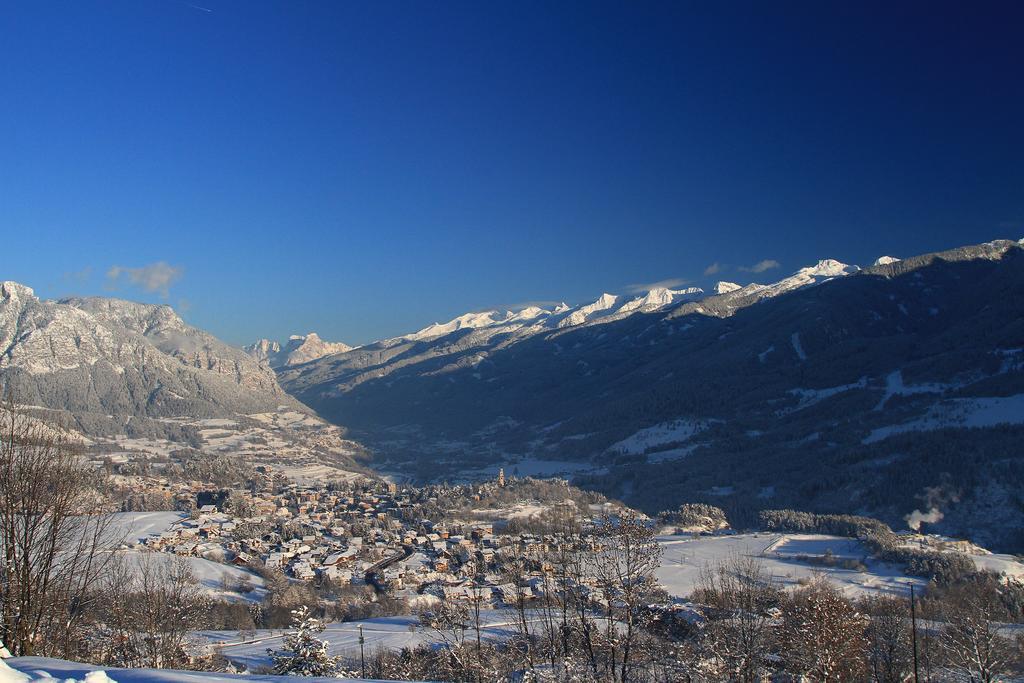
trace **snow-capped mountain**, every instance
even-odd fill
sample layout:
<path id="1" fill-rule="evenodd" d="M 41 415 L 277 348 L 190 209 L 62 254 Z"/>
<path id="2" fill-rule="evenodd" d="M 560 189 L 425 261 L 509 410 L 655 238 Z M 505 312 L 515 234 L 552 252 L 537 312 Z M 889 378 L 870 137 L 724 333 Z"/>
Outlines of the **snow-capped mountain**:
<path id="1" fill-rule="evenodd" d="M 270 367 L 274 368 L 297 365 L 313 361 L 323 357 L 349 351 L 355 348 L 340 342 L 329 342 L 322 340 L 314 331 L 304 335 L 291 335 L 283 347 L 277 342 L 265 339 L 261 339 L 251 345 L 244 347 L 245 351 L 258 360 L 266 362 Z"/>
<path id="2" fill-rule="evenodd" d="M 231 413 L 270 410 L 281 404 L 300 406 L 281 389 L 274 373 L 245 353 L 184 322 L 170 307 L 105 298 L 70 298 L 58 301 L 40 300 L 31 288 L 11 281 L 0 284 L 0 388 L 11 393 L 19 403 L 97 416 L 103 422 L 121 416 L 170 417 L 174 416 L 213 417 Z"/>
<path id="3" fill-rule="evenodd" d="M 180 465 L 196 458 L 243 457 L 246 463 L 286 467 L 298 477 L 309 471 L 318 476 L 350 477 L 362 452 L 361 445 L 346 438 L 344 429 L 324 422 L 282 389 L 273 370 L 260 360 L 184 322 L 170 307 L 99 297 L 41 301 L 30 288 L 15 282 L 0 282 L 0 396 L 8 396 L 34 414 L 67 427 L 72 438 L 86 446 L 93 457 L 109 455 L 120 461 L 155 459 Z"/>
<path id="4" fill-rule="evenodd" d="M 697 311 L 718 315 L 724 315 L 760 300 L 857 272 L 860 268 L 825 259 L 771 285 L 750 284 L 742 287 L 731 283 L 718 283 L 715 295 L 707 296 L 699 286 L 680 289 L 656 287 L 641 295 L 627 297 L 605 292 L 593 302 L 572 306 L 563 303 L 551 309 L 531 306 L 517 312 L 493 310 L 467 313 L 443 323 L 436 323 L 413 333 L 373 343 L 352 351 L 322 358 L 293 373 L 283 362 L 272 363 L 282 374 L 282 381 L 299 396 L 310 385 L 337 383 L 332 391 L 343 393 L 353 386 L 446 357 L 456 358 L 453 368 L 482 363 L 492 352 L 510 347 L 534 335 L 565 332 L 582 327 L 605 325 L 637 315 L 661 312 L 671 316 Z M 261 346 L 253 345 L 249 352 L 258 352 Z M 475 351 L 473 356 L 465 355 L 471 350 Z"/>
<path id="5" fill-rule="evenodd" d="M 416 332 L 406 335 L 401 338 L 413 341 L 423 341 L 447 335 L 460 330 L 485 328 L 508 322 L 514 315 L 511 311 L 503 313 L 496 310 L 491 311 L 466 313 L 445 323 L 434 323 Z M 548 313 L 540 309 L 536 309 L 538 315 Z"/>
<path id="6" fill-rule="evenodd" d="M 660 287 L 649 290 L 645 295 L 629 299 L 607 293 L 602 294 L 596 301 L 575 307 L 562 303 L 549 310 L 536 306 L 529 306 L 517 311 L 502 311 L 494 310 L 464 314 L 445 323 L 435 323 L 416 332 L 396 338 L 397 340 L 418 341 L 433 340 L 461 330 L 491 328 L 517 329 L 523 327 L 536 327 L 544 329 L 565 328 L 598 321 L 607 322 L 635 312 L 650 312 L 682 302 L 697 299 L 704 293 L 702 289 L 695 287 L 677 290 Z"/>
<path id="7" fill-rule="evenodd" d="M 575 473 L 577 481 L 656 512 L 685 500 L 714 502 L 741 516 L 761 507 L 796 507 L 835 511 L 863 510 L 898 522 L 936 488 L 955 486 L 942 530 L 975 527 L 974 536 L 1000 548 L 1024 548 L 1007 530 L 1024 526 L 1018 475 L 996 474 L 998 457 L 1023 465 L 1017 444 L 1024 436 L 1024 249 L 1017 241 L 1000 241 L 898 260 L 886 259 L 864 269 L 826 259 L 770 284 L 718 285 L 712 294 L 666 295 L 660 292 L 632 298 L 606 294 L 591 303 L 559 311 L 531 310 L 516 321 L 511 314 L 490 312 L 432 327 L 432 332 L 387 340 L 280 372 L 282 386 L 326 417 L 353 430 L 387 468 L 420 478 L 449 478 L 477 468 Z"/>
<path id="8" fill-rule="evenodd" d="M 259 361 L 270 363 L 271 359 L 281 352 L 281 343 L 267 339 L 261 339 L 256 342 L 243 348 L 248 353 Z"/>

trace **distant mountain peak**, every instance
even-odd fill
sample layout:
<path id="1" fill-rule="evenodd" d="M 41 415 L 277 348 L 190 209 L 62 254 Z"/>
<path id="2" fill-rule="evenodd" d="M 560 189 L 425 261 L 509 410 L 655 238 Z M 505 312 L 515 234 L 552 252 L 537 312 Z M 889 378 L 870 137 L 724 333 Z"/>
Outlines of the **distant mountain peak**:
<path id="1" fill-rule="evenodd" d="M 837 277 L 855 273 L 861 269 L 857 266 L 851 266 L 833 259 L 822 259 L 814 266 L 803 268 L 798 271 L 798 274 L 804 274 L 816 277 Z"/>
<path id="2" fill-rule="evenodd" d="M 461 315 L 445 323 L 434 323 L 414 333 L 405 336 L 402 338 L 414 341 L 427 340 L 448 334 L 463 329 L 476 329 L 492 325 L 511 316 L 510 311 L 503 314 L 496 310 L 490 310 L 481 312 L 472 312 Z"/>
<path id="3" fill-rule="evenodd" d="M 714 290 L 716 294 L 723 294 L 736 291 L 742 288 L 740 285 L 731 282 L 721 281 L 715 284 Z"/>
<path id="4" fill-rule="evenodd" d="M 875 260 L 873 264 L 874 266 L 889 265 L 900 261 L 900 259 L 896 257 L 890 256 L 885 255 L 880 257 Z"/>
<path id="5" fill-rule="evenodd" d="M 272 368 L 304 364 L 327 356 L 349 351 L 355 348 L 341 342 L 325 342 L 316 332 L 310 332 L 304 335 L 291 335 L 283 346 L 277 342 L 266 339 L 262 339 L 244 348 L 245 351 L 258 360 L 267 362 Z"/>
<path id="6" fill-rule="evenodd" d="M 0 284 L 0 371 L 0 384 L 12 389 L 21 402 L 81 414 L 90 413 L 102 420 L 114 419 L 110 415 L 157 417 L 192 415 L 212 415 L 267 410 L 289 401 L 273 373 L 236 348 L 229 346 L 202 330 L 189 326 L 168 306 L 97 297 L 75 297 L 58 300 L 40 300 L 29 287 L 8 281 Z"/>
<path id="7" fill-rule="evenodd" d="M 14 281 L 2 281 L 0 284 L 0 297 L 5 299 L 24 298 L 30 298 L 35 296 L 34 289 Z"/>

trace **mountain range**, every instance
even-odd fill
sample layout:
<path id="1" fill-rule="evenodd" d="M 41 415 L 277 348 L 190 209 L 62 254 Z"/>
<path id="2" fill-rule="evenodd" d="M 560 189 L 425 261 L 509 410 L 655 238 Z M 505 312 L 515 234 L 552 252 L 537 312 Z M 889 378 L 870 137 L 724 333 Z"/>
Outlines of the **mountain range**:
<path id="1" fill-rule="evenodd" d="M 275 410 L 280 404 L 301 410 L 301 406 L 281 389 L 273 372 L 241 350 L 224 343 L 204 331 L 187 325 L 169 306 L 151 305 L 109 298 L 70 298 L 52 302 L 38 299 L 31 288 L 12 282 L 1 282 L 0 287 L 0 377 L 5 388 L 15 394 L 21 403 L 94 415 L 128 415 L 153 418 L 176 416 L 217 417 L 230 413 Z"/>
<path id="2" fill-rule="evenodd" d="M 653 512 L 687 502 L 707 502 L 724 507 L 739 525 L 762 509 L 781 507 L 875 515 L 895 524 L 926 519 L 933 531 L 972 537 L 997 549 L 1024 550 L 1024 326 L 1024 243 L 1003 240 L 903 259 L 887 256 L 864 268 L 826 259 L 773 283 L 740 285 L 721 281 L 711 290 L 657 288 L 633 297 L 605 293 L 589 304 L 471 312 L 421 330 L 354 348 L 307 333 L 280 344 L 265 339 L 239 350 L 184 322 L 171 308 L 98 297 L 41 301 L 28 286 L 0 283 L 0 387 L 24 404 L 54 411 L 95 442 L 125 447 L 120 435 L 130 431 L 134 445 L 160 454 L 181 439 L 212 457 L 231 452 L 269 462 L 286 450 L 308 476 L 320 476 L 322 462 L 345 469 L 370 456 L 376 470 L 415 480 L 463 479 L 496 473 L 560 475 Z"/>
<path id="3" fill-rule="evenodd" d="M 768 285 L 720 283 L 713 293 L 656 291 L 632 299 L 606 294 L 586 306 L 474 313 L 406 335 L 277 370 L 282 387 L 330 421 L 344 425 L 374 452 L 376 467 L 415 479 L 441 479 L 496 472 L 559 473 L 652 512 L 689 500 L 721 504 L 742 522 L 764 507 L 794 506 L 806 509 L 874 514 L 899 524 L 916 510 L 928 512 L 936 530 L 973 535 L 997 547 L 1024 548 L 1024 454 L 1015 448 L 1024 433 L 1024 255 L 1020 241 L 997 241 L 909 258 L 883 257 L 864 269 L 827 259 Z"/>

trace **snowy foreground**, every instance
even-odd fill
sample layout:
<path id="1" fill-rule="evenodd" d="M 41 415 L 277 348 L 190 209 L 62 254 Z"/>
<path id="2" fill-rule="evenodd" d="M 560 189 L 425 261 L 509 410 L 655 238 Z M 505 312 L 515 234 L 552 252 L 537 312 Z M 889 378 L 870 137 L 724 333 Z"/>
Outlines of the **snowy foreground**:
<path id="1" fill-rule="evenodd" d="M 0 683 L 26 683 L 31 682 L 48 683 L 191 683 L 245 681 L 256 683 L 266 683 L 296 681 L 315 683 L 350 681 L 354 679 L 260 675 L 244 675 L 166 670 L 138 669 L 110 669 L 102 670 L 94 666 L 61 660 L 35 657 L 23 657 L 4 660 L 0 659 Z"/>

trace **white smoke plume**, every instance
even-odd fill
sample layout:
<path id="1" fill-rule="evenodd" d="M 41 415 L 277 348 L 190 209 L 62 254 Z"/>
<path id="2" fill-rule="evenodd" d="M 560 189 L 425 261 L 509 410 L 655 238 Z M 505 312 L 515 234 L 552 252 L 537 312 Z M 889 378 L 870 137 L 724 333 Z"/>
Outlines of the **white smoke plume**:
<path id="1" fill-rule="evenodd" d="M 944 516 L 942 512 L 937 507 L 931 507 L 927 513 L 922 512 L 916 509 L 911 513 L 905 516 L 905 520 L 910 528 L 915 531 L 919 531 L 922 523 L 934 524 L 942 520 Z"/>

